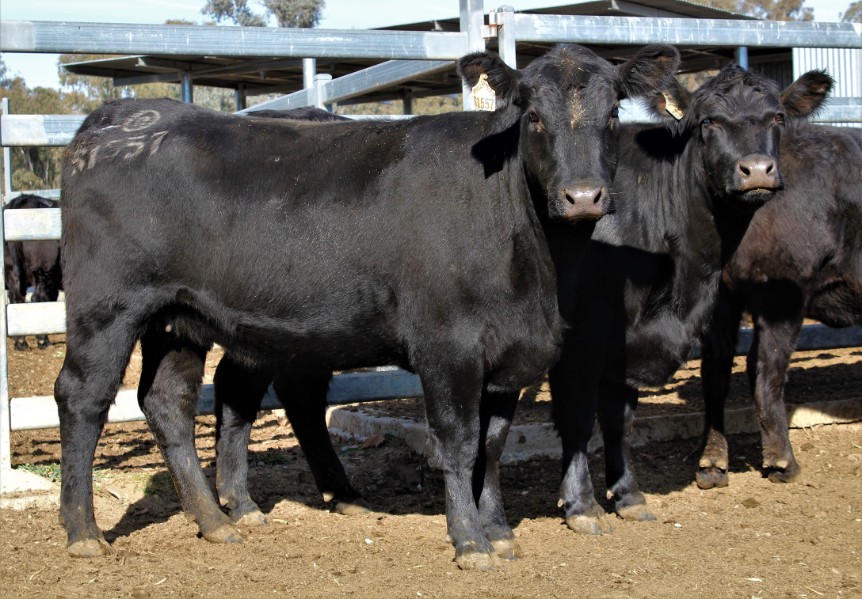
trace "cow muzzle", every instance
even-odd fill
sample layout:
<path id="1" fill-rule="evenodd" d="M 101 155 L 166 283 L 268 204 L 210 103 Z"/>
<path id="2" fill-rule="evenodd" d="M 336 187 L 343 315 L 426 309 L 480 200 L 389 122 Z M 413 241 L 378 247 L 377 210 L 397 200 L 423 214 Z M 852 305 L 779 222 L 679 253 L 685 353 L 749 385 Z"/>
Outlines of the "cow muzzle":
<path id="1" fill-rule="evenodd" d="M 736 185 L 736 193 L 742 200 L 756 204 L 763 203 L 772 197 L 776 191 L 780 190 L 783 186 L 777 162 L 775 158 L 765 155 L 753 154 L 745 157 L 737 162 L 735 175 Z"/>
<path id="2" fill-rule="evenodd" d="M 560 190 L 556 201 L 558 213 L 562 219 L 572 222 L 587 220 L 597 220 L 613 211 L 613 205 L 607 187 L 598 181 L 584 181 Z"/>

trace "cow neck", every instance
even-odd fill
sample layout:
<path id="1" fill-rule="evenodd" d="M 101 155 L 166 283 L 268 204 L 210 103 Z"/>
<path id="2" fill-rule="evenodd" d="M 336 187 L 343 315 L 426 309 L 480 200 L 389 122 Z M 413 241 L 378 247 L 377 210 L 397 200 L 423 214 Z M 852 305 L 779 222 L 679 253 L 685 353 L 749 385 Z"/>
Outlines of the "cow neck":
<path id="1" fill-rule="evenodd" d="M 520 123 L 521 111 L 517 106 L 510 105 L 493 113 L 481 112 L 464 113 L 465 118 L 475 119 L 473 128 L 477 135 L 470 148 L 471 157 L 480 164 L 486 184 L 495 189 L 495 193 L 488 195 L 492 202 L 487 213 L 488 217 L 495 221 L 495 231 L 510 230 L 514 232 L 529 229 L 531 233 L 541 235 L 537 217 L 543 201 L 547 207 L 547 200 L 526 172 L 520 149 Z M 505 219 L 507 227 L 503 227 L 501 219 Z"/>

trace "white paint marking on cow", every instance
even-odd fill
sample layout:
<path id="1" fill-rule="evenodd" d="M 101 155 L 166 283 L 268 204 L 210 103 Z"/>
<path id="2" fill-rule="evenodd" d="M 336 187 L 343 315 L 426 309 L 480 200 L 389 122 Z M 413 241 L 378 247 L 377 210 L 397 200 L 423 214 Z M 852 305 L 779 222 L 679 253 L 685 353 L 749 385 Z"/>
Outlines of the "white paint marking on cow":
<path id="1" fill-rule="evenodd" d="M 122 124 L 122 130 L 128 132 L 133 132 L 142 130 L 150 127 L 159 121 L 161 116 L 157 111 L 150 109 L 134 113 L 126 118 Z"/>

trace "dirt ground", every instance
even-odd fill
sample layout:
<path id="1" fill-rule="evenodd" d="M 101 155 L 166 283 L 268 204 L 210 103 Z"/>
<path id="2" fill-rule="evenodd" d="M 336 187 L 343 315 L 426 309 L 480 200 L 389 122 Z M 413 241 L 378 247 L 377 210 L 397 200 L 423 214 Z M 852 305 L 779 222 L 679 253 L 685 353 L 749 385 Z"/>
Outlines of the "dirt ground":
<path id="1" fill-rule="evenodd" d="M 761 477 L 759 439 L 753 435 L 731 436 L 731 485 L 724 489 L 701 491 L 693 483 L 698 440 L 651 444 L 634 451 L 635 465 L 656 522 L 630 523 L 608 515 L 614 533 L 597 537 L 579 536 L 567 529 L 556 506 L 560 460 L 536 460 L 502 468 L 507 513 L 525 556 L 490 573 L 461 572 L 452 561 L 454 552 L 446 539 L 442 476 L 396 439 L 387 437 L 381 444 L 364 448 L 361 441 L 335 438 L 336 446 L 353 480 L 377 510 L 370 515 L 349 517 L 329 512 L 316 490 L 289 426 L 277 413 L 264 413 L 253 433 L 250 474 L 252 494 L 269 518 L 269 527 L 243 529 L 244 544 L 215 545 L 196 537 L 196 527 L 184 519 L 159 452 L 143 423 L 108 424 L 96 453 L 96 518 L 115 552 L 95 561 L 68 558 L 56 508 L 0 512 L 0 597 L 339 597 L 684 597 L 773 598 L 862 597 L 862 429 L 857 425 L 835 425 L 792 431 L 791 438 L 804 473 L 798 482 L 778 486 Z M 799 353 L 789 376 L 788 400 L 862 399 L 862 349 Z M 9 353 L 12 396 L 49 395 L 64 352 L 61 336 L 52 348 Z M 666 388 L 643 391 L 640 415 L 700 409 L 696 361 L 691 363 Z M 60 448 L 56 430 L 13 432 L 13 464 L 56 477 Z M 198 418 L 197 445 L 208 474 L 213 466 L 213 417 Z M 749 403 L 740 358 L 734 378 L 734 404 Z M 524 402 L 521 419 L 548 408 L 544 392 Z M 601 453 L 591 459 L 597 491 L 604 494 Z M 134 359 L 126 384 L 136 386 Z"/>

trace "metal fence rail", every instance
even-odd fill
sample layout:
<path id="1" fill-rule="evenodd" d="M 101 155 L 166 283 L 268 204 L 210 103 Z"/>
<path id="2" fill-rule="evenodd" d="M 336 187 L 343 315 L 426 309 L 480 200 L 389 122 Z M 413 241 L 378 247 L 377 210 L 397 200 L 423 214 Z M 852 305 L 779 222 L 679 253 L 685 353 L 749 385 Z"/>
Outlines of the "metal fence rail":
<path id="1" fill-rule="evenodd" d="M 516 42 L 563 42 L 641 45 L 658 41 L 687 46 L 862 47 L 862 26 L 857 24 L 616 17 L 590 17 L 516 14 L 508 8 L 490 14 L 491 28 L 483 27 L 483 0 L 459 0 L 462 31 L 457 33 L 179 26 L 0 21 L 0 52 L 102 53 L 107 54 L 193 54 L 236 57 L 248 56 L 298 58 L 370 58 L 390 60 L 366 70 L 334 80 L 318 79 L 313 87 L 255 108 L 285 108 L 328 103 L 356 96 L 364 90 L 382 87 L 450 67 L 452 60 L 484 47 L 484 36 L 497 35 L 501 56 L 514 67 Z M 0 494 L 10 468 L 10 429 L 57 426 L 54 398 L 9 398 L 6 343 L 0 344 Z M 418 377 L 395 368 L 381 371 L 344 374 L 333 379 L 328 400 L 333 403 L 422 395 Z M 1 114 L 0 119 L 0 144 L 5 148 L 17 146 L 66 146 L 84 117 L 74 116 Z M 63 302 L 9 305 L 0 321 L 0 337 L 65 332 L 65 311 Z M 0 212 L 0 227 L 6 240 L 58 239 L 60 235 L 59 209 Z M 862 122 L 862 99 L 842 98 L 834 100 L 818 120 Z M 802 344 L 813 347 L 831 347 L 862 344 L 862 327 L 825 334 L 819 328 L 813 341 Z M 141 418 L 134 392 L 121 392 L 110 416 L 113 422 Z M 211 387 L 205 385 L 199 409 L 212 410 Z M 275 405 L 272 395 L 265 405 Z"/>

